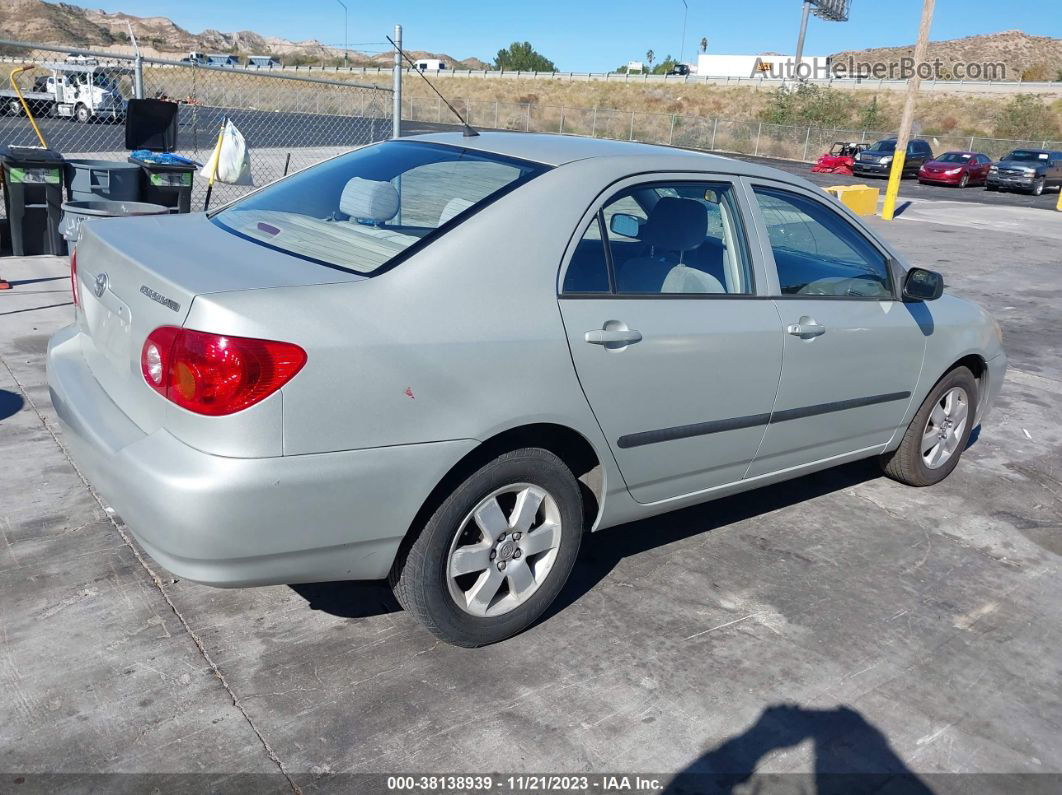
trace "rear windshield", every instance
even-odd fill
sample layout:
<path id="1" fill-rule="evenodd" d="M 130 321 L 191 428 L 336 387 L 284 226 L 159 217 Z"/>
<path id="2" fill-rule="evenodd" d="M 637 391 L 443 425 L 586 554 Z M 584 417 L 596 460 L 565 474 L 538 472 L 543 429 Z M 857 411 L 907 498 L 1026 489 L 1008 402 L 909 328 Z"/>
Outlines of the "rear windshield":
<path id="1" fill-rule="evenodd" d="M 379 272 L 466 219 L 478 209 L 545 171 L 546 166 L 449 146 L 407 141 L 391 141 L 362 148 L 308 169 L 235 202 L 212 216 L 212 220 L 224 229 L 259 244 L 332 267 L 368 275 Z"/>

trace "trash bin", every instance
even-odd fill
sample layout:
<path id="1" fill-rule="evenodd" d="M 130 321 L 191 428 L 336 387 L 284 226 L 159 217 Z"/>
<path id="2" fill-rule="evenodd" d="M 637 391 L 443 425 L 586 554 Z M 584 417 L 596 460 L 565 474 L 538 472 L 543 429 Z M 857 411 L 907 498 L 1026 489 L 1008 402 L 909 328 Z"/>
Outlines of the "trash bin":
<path id="1" fill-rule="evenodd" d="M 142 202 L 123 202 L 104 200 L 93 200 L 91 201 L 71 201 L 62 204 L 63 217 L 59 229 L 64 239 L 72 244 L 76 243 L 82 222 L 92 218 L 118 217 L 169 214 L 169 208 L 160 205 Z"/>
<path id="2" fill-rule="evenodd" d="M 158 154 L 143 150 L 139 150 L 129 157 L 129 162 L 141 167 L 141 200 L 170 208 L 170 212 L 189 213 L 191 209 L 191 198 L 194 174 L 199 166 L 193 162 L 183 162 L 184 158 L 164 153 Z"/>
<path id="3" fill-rule="evenodd" d="M 114 201 L 138 201 L 140 197 L 140 170 L 138 166 L 127 162 L 84 159 L 66 160 L 68 183 L 67 197 L 69 201 L 91 201 L 99 199 Z"/>
<path id="4" fill-rule="evenodd" d="M 2 168 L 4 187 L 4 207 L 9 222 L 12 252 L 16 256 L 39 254 L 61 255 L 66 253 L 65 242 L 59 232 L 62 199 L 64 158 L 60 153 L 45 148 L 12 146 L 0 147 L 0 164 Z"/>
<path id="5" fill-rule="evenodd" d="M 169 207 L 171 212 L 190 213 L 194 174 L 200 164 L 172 153 L 177 143 L 178 116 L 180 107 L 177 103 L 158 99 L 131 99 L 128 106 L 126 119 L 125 142 L 127 148 L 132 151 L 128 161 L 141 167 L 141 200 Z"/>

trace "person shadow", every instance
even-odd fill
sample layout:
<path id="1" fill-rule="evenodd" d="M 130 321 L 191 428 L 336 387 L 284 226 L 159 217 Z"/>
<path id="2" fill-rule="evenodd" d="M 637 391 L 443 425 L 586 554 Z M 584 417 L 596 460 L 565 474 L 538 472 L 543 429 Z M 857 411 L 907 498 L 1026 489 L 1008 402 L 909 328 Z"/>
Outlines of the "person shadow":
<path id="1" fill-rule="evenodd" d="M 784 703 L 766 707 L 752 726 L 705 753 L 673 778 L 662 791 L 670 795 L 722 795 L 735 792 L 766 792 L 777 791 L 811 793 L 819 795 L 850 795 L 862 793 L 888 793 L 892 795 L 932 795 L 932 791 L 896 754 L 884 733 L 873 725 L 858 711 L 845 705 L 830 709 L 815 709 Z M 813 773 L 756 773 L 756 767 L 772 752 L 792 748 L 806 741 L 813 744 L 814 768 Z"/>

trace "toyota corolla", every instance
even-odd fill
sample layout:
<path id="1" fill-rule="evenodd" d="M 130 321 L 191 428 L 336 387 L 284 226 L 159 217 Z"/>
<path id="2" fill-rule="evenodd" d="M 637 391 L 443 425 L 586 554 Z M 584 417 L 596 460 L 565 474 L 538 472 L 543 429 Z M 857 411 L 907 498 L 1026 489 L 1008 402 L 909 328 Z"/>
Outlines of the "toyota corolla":
<path id="1" fill-rule="evenodd" d="M 155 560 L 180 577 L 221 587 L 388 577 L 401 603 L 432 632 L 451 643 L 475 647 L 511 636 L 536 620 L 559 593 L 572 568 L 584 534 L 862 458 L 879 457 L 887 475 L 913 486 L 932 485 L 950 474 L 1000 388 L 1006 365 L 999 326 L 977 306 L 943 293 L 939 274 L 916 268 L 839 203 L 803 179 L 759 165 L 683 150 L 571 137 L 494 133 L 471 137 L 442 133 L 366 146 L 279 181 L 210 214 L 105 220 L 84 224 L 71 264 L 76 320 L 51 340 L 48 363 L 52 397 L 73 459 Z"/>

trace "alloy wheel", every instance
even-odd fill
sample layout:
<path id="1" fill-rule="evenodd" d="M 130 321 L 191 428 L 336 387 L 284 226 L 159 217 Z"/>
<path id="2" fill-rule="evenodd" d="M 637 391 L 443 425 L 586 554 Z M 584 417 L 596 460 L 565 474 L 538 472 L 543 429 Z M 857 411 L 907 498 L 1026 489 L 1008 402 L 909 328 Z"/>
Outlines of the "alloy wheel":
<path id="1" fill-rule="evenodd" d="M 922 436 L 921 452 L 924 464 L 930 469 L 936 469 L 946 464 L 955 453 L 964 436 L 969 417 L 969 398 L 965 390 L 959 387 L 954 387 L 946 392 L 932 409 Z"/>
<path id="2" fill-rule="evenodd" d="M 556 559 L 562 536 L 560 510 L 557 502 L 544 488 L 528 483 L 516 483 L 497 489 L 482 499 L 463 521 L 451 544 L 446 564 L 446 577 L 450 595 L 462 610 L 475 616 L 486 617 L 502 615 L 525 603 L 547 579 Z"/>

